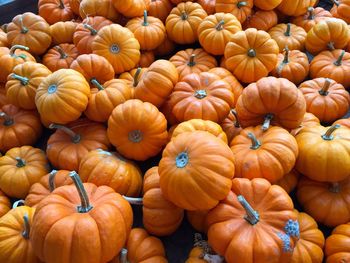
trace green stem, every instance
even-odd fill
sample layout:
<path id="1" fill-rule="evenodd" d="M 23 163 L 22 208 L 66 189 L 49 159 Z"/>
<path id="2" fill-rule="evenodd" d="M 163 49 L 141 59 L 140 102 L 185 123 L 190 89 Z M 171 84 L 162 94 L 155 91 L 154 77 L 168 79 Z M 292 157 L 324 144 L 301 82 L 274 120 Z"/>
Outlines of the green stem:
<path id="1" fill-rule="evenodd" d="M 24 34 L 28 33 L 29 29 L 28 28 L 24 26 L 23 19 L 23 15 L 21 15 L 19 19 L 21 29 L 21 33 Z"/>
<path id="2" fill-rule="evenodd" d="M 149 25 L 148 20 L 147 10 L 144 10 L 144 17 L 143 26 L 148 26 Z"/>
<path id="3" fill-rule="evenodd" d="M 287 36 L 291 36 L 291 23 L 287 23 L 286 33 L 285 31 L 284 35 Z"/>
<path id="4" fill-rule="evenodd" d="M 129 197 L 123 195 L 123 198 L 131 204 L 134 205 L 142 205 L 143 203 L 143 198 L 139 198 Z"/>
<path id="5" fill-rule="evenodd" d="M 138 67 L 133 78 L 133 87 L 136 87 L 138 85 L 140 73 L 141 73 L 142 69 L 141 67 Z"/>
<path id="6" fill-rule="evenodd" d="M 238 195 L 240 196 L 237 196 L 238 200 L 242 206 L 245 210 L 246 211 L 246 215 L 245 215 L 244 219 L 252 225 L 258 224 L 260 217 L 257 211 L 254 210 L 242 195 Z"/>
<path id="7" fill-rule="evenodd" d="M 234 125 L 236 128 L 240 128 L 241 126 L 239 122 L 238 114 L 237 113 L 235 109 L 231 109 L 231 113 L 234 115 L 235 119 Z"/>
<path id="8" fill-rule="evenodd" d="M 55 186 L 55 177 L 57 173 L 57 170 L 52 170 L 49 175 L 49 178 L 48 183 L 50 192 L 53 192 L 56 187 Z"/>
<path id="9" fill-rule="evenodd" d="M 333 183 L 332 182 L 329 188 L 329 191 L 333 193 L 339 193 L 341 189 L 340 186 L 341 185 L 337 182 Z"/>
<path id="10" fill-rule="evenodd" d="M 278 75 L 280 76 L 285 65 L 289 63 L 289 50 L 287 45 L 284 50 L 285 51 L 284 58 L 278 66 L 276 70 Z"/>
<path id="11" fill-rule="evenodd" d="M 23 217 L 24 225 L 24 229 L 22 233 L 22 236 L 26 239 L 28 240 L 29 239 L 30 229 L 29 217 L 27 213 L 25 213 Z"/>
<path id="12" fill-rule="evenodd" d="M 16 166 L 19 168 L 24 167 L 26 165 L 26 161 L 19 157 L 15 157 L 15 158 L 17 162 Z"/>
<path id="13" fill-rule="evenodd" d="M 186 11 L 182 11 L 181 15 L 180 16 L 182 20 L 187 20 L 188 18 L 188 13 L 187 15 Z"/>
<path id="14" fill-rule="evenodd" d="M 75 133 L 74 131 L 69 128 L 62 125 L 56 124 L 50 124 L 49 127 L 51 129 L 57 129 L 61 130 L 65 133 L 71 137 L 72 141 L 72 142 L 76 144 L 80 142 L 81 138 L 81 136 L 80 135 Z"/>
<path id="15" fill-rule="evenodd" d="M 192 54 L 189 59 L 189 61 L 187 65 L 191 67 L 195 66 L 196 64 L 195 60 L 196 54 Z"/>
<path id="16" fill-rule="evenodd" d="M 3 125 L 6 126 L 10 126 L 14 124 L 14 119 L 9 116 L 9 115 L 4 112 L 0 112 L 0 118 L 4 119 Z"/>
<path id="17" fill-rule="evenodd" d="M 323 96 L 329 95 L 328 94 L 329 92 L 328 91 L 330 87 L 331 81 L 329 78 L 325 78 L 325 82 L 323 86 L 319 91 L 319 94 Z"/>
<path id="18" fill-rule="evenodd" d="M 84 26 L 83 24 L 84 28 L 88 29 L 90 32 L 92 36 L 97 35 L 98 31 L 88 24 L 84 24 Z"/>
<path id="19" fill-rule="evenodd" d="M 226 21 L 222 20 L 216 25 L 215 29 L 216 27 L 216 30 L 220 31 L 223 30 L 223 25 L 226 23 L 224 22 Z"/>
<path id="20" fill-rule="evenodd" d="M 122 247 L 122 251 L 121 249 L 119 260 L 120 258 L 120 263 L 128 263 L 127 257 L 128 251 L 127 249 L 123 248 Z"/>
<path id="21" fill-rule="evenodd" d="M 271 121 L 273 118 L 273 114 L 267 114 L 264 119 L 264 122 L 262 126 L 262 130 L 265 131 L 269 129 Z"/>
<path id="22" fill-rule="evenodd" d="M 251 57 L 256 57 L 256 51 L 253 49 L 249 49 L 247 53 L 248 56 Z"/>
<path id="23" fill-rule="evenodd" d="M 99 83 L 97 79 L 93 78 L 89 81 L 100 91 L 105 89 L 104 88 L 100 83 Z"/>
<path id="24" fill-rule="evenodd" d="M 13 73 L 9 76 L 12 78 L 20 81 L 23 86 L 25 86 L 29 84 L 29 79 L 26 77 L 21 76 L 14 73 Z"/>
<path id="25" fill-rule="evenodd" d="M 194 94 L 194 96 L 198 99 L 205 99 L 203 98 L 207 97 L 207 93 L 206 90 L 196 90 Z"/>
<path id="26" fill-rule="evenodd" d="M 17 200 L 17 201 L 13 203 L 12 209 L 14 209 L 18 207 L 19 206 L 24 206 L 25 205 L 25 201 L 23 200 Z"/>
<path id="27" fill-rule="evenodd" d="M 237 7 L 239 8 L 247 6 L 249 4 L 245 1 L 241 1 L 237 3 Z"/>
<path id="28" fill-rule="evenodd" d="M 333 140 L 334 138 L 334 136 L 332 135 L 335 130 L 341 127 L 341 125 L 337 124 L 332 126 L 326 131 L 326 133 L 325 134 L 321 136 L 324 140 Z"/>
<path id="29" fill-rule="evenodd" d="M 9 53 L 12 57 L 16 57 L 15 52 L 18 48 L 19 49 L 27 51 L 29 50 L 29 48 L 25 46 L 21 45 L 15 45 L 10 48 L 10 53 Z"/>
<path id="30" fill-rule="evenodd" d="M 307 12 L 308 10 L 308 15 L 307 19 L 310 20 L 314 20 L 315 18 L 314 8 L 312 7 L 308 7 L 308 8 Z"/>
<path id="31" fill-rule="evenodd" d="M 335 60 L 334 65 L 339 66 L 343 65 L 342 64 L 342 60 L 345 54 L 345 50 L 342 50 L 341 54 L 340 55 L 336 61 Z"/>
<path id="32" fill-rule="evenodd" d="M 68 56 L 60 46 L 55 46 L 54 49 L 59 52 L 60 56 L 60 59 L 66 59 Z"/>
<path id="33" fill-rule="evenodd" d="M 337 6 L 341 5 L 340 4 L 339 0 L 332 0 L 333 3 Z"/>
<path id="34" fill-rule="evenodd" d="M 59 7 L 60 9 L 64 9 L 65 7 L 63 0 L 59 0 Z"/>
<path id="35" fill-rule="evenodd" d="M 330 42 L 327 44 L 327 48 L 332 51 L 333 50 L 335 50 L 334 43 L 335 42 Z"/>
<path id="36" fill-rule="evenodd" d="M 86 213 L 90 211 L 93 207 L 90 205 L 89 201 L 88 196 L 85 189 L 83 184 L 78 174 L 74 171 L 73 171 L 69 173 L 69 174 L 73 181 L 77 189 L 78 193 L 80 197 L 81 203 L 82 204 L 77 207 L 77 211 L 80 213 Z"/>
<path id="37" fill-rule="evenodd" d="M 249 132 L 247 135 L 251 140 L 252 144 L 250 148 L 255 150 L 260 148 L 261 144 L 261 143 L 256 137 L 253 133 Z"/>

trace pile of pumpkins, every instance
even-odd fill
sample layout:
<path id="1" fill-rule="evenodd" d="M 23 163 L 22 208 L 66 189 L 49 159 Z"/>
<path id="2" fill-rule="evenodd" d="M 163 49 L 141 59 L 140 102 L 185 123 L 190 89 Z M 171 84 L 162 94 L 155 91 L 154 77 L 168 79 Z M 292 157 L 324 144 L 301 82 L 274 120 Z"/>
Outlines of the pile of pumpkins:
<path id="1" fill-rule="evenodd" d="M 162 0 L 38 0 L 38 15 L 28 12 L 16 16 L 0 31 L 0 150 L 3 155 L 0 160 L 0 262 L 15 263 L 29 262 L 66 263 L 167 262 L 165 249 L 159 237 L 173 234 L 186 216 L 193 228 L 207 237 L 196 234 L 194 247 L 186 262 L 271 263 L 321 263 L 325 257 L 327 263 L 350 262 L 350 118 L 342 119 L 350 109 L 350 62 L 350 0 L 334 0 L 330 12 L 317 6 L 316 0 L 202 0 L 194 1 Z M 133 206 L 142 205 L 144 228 L 133 228 Z M 160 155 L 160 163 L 143 174 L 136 162 L 145 162 Z M 289 194 L 294 188 L 303 212 L 296 211 Z M 326 241 L 317 223 L 335 228 Z M 35 147 L 49 129 L 54 130 L 41 150 Z M 17 200 L 11 209 L 11 200 Z"/>

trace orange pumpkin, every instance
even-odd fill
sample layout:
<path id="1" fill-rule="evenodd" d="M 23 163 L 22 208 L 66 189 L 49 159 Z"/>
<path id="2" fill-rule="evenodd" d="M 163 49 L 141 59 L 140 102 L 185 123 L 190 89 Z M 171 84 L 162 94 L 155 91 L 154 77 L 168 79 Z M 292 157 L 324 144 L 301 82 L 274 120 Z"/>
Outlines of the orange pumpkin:
<path id="1" fill-rule="evenodd" d="M 7 102 L 6 91 L 5 86 L 0 83 L 0 107 L 2 107 L 7 104 L 9 104 L 8 100 Z"/>
<path id="2" fill-rule="evenodd" d="M 255 28 L 259 30 L 267 31 L 276 25 L 277 25 L 278 21 L 278 17 L 275 11 L 273 10 L 267 11 L 261 10 L 257 10 L 254 14 L 250 15 L 247 19 L 242 25 L 242 26 L 244 30 L 250 28 Z"/>
<path id="3" fill-rule="evenodd" d="M 4 156 L 0 157 L 0 188 L 7 196 L 17 198 L 23 198 L 27 195 L 31 185 L 39 181 L 41 177 L 47 174 L 49 165 L 44 152 L 42 150 L 28 146 L 24 146 L 20 147 L 15 147 L 6 152 Z"/>
<path id="4" fill-rule="evenodd" d="M 279 50 L 277 43 L 272 39 L 268 33 L 252 28 L 250 28 L 244 31 L 237 32 L 226 46 L 224 55 L 226 59 L 225 64 L 228 70 L 230 70 L 237 79 L 243 82 L 248 83 L 254 82 L 267 75 L 276 66 Z"/>
<path id="5" fill-rule="evenodd" d="M 242 129 L 242 128 L 239 123 L 238 117 L 236 111 L 233 109 L 231 109 L 229 114 L 224 120 L 221 124 L 221 126 L 224 132 L 226 133 L 229 144 L 235 136 L 236 137 L 239 134 Z"/>
<path id="6" fill-rule="evenodd" d="M 112 0 L 101 0 L 97 1 L 93 0 L 81 0 L 79 10 L 80 16 L 84 19 L 91 16 L 100 16 L 104 17 L 109 20 L 115 22 L 119 19 L 120 15 L 117 11 L 113 5 Z"/>
<path id="7" fill-rule="evenodd" d="M 7 34 L 4 32 L 0 31 L 0 47 L 7 47 L 8 45 Z"/>
<path id="8" fill-rule="evenodd" d="M 9 198 L 2 192 L 0 190 L 0 218 L 4 215 L 9 211 L 11 207 L 11 203 Z"/>
<path id="9" fill-rule="evenodd" d="M 127 0 L 123 1 L 115 0 L 111 0 L 111 1 L 116 9 L 116 10 L 122 14 L 126 17 L 133 17 L 142 16 L 144 11 L 149 9 L 151 0 Z"/>
<path id="10" fill-rule="evenodd" d="M 74 18 L 74 14 L 70 6 L 69 1 L 70 0 L 39 0 L 38 5 L 38 9 L 39 15 L 45 19 L 51 25 L 60 21 L 69 21 L 73 19 Z"/>
<path id="11" fill-rule="evenodd" d="M 272 10 L 276 8 L 282 1 L 283 0 L 254 0 L 254 6 L 255 6 L 260 9 L 265 10 Z"/>
<path id="12" fill-rule="evenodd" d="M 113 153 L 99 149 L 90 151 L 81 161 L 79 167 L 79 173 L 82 180 L 84 182 L 92 183 L 98 186 L 106 185 L 114 189 L 118 193 L 128 196 L 135 197 L 139 196 L 142 186 L 142 175 L 140 170 L 135 163 L 132 162 L 125 159 L 117 153 Z"/>
<path id="13" fill-rule="evenodd" d="M 197 210 L 195 211 L 186 211 L 186 215 L 187 219 L 191 225 L 195 230 L 206 234 L 208 226 L 207 224 L 206 217 L 210 210 Z"/>
<path id="14" fill-rule="evenodd" d="M 275 183 L 280 186 L 288 193 L 292 192 L 295 188 L 297 185 L 300 175 L 295 169 L 292 169 L 290 172 L 283 176 L 280 180 Z"/>
<path id="15" fill-rule="evenodd" d="M 181 80 L 188 75 L 192 73 L 199 73 L 208 71 L 212 68 L 216 67 L 217 63 L 216 59 L 201 48 L 196 49 L 188 49 L 179 51 L 168 60 L 173 64 L 174 64 L 179 74 L 179 80 Z"/>
<path id="16" fill-rule="evenodd" d="M 338 17 L 344 20 L 345 22 L 350 23 L 350 14 L 349 16 L 350 8 L 350 2 L 347 0 L 333 0 L 334 5 L 330 11 L 333 15 L 334 17 Z"/>
<path id="17" fill-rule="evenodd" d="M 70 7 L 74 14 L 79 16 L 80 15 L 79 10 L 81 0 L 70 0 L 68 1 L 70 6 Z"/>
<path id="18" fill-rule="evenodd" d="M 326 19 L 332 17 L 332 14 L 328 11 L 322 8 L 323 7 L 318 7 L 314 8 L 310 6 L 311 7 L 308 7 L 307 13 L 301 15 L 293 18 L 291 22 L 297 26 L 302 27 L 306 32 L 310 31 L 312 27 L 321 21 L 325 20 Z"/>
<path id="19" fill-rule="evenodd" d="M 205 18 L 200 24 L 198 28 L 198 35 L 199 41 L 202 47 L 208 52 L 214 55 L 223 55 L 225 50 L 226 44 L 231 41 L 232 38 L 235 33 L 242 30 L 242 26 L 235 16 L 229 13 L 216 13 Z"/>
<path id="20" fill-rule="evenodd" d="M 134 98 L 133 100 L 129 100 L 117 106 L 113 111 L 108 121 L 108 129 L 107 131 L 109 140 L 116 148 L 119 153 L 128 158 L 136 160 L 145 160 L 158 154 L 167 141 L 167 122 L 163 114 L 159 112 L 155 106 L 147 102 L 143 102 Z"/>
<path id="21" fill-rule="evenodd" d="M 71 44 L 59 44 L 50 49 L 44 56 L 42 62 L 47 68 L 53 72 L 58 70 L 61 69 L 68 69 L 74 60 L 78 57 L 79 53 L 75 45 Z"/>
<path id="22" fill-rule="evenodd" d="M 219 12 L 230 13 L 234 15 L 239 21 L 240 23 L 244 23 L 247 18 L 252 12 L 253 4 L 253 0 L 216 0 L 215 9 L 217 13 Z"/>
<path id="23" fill-rule="evenodd" d="M 333 80 L 326 78 L 318 78 L 304 82 L 299 86 L 299 90 L 301 90 L 304 95 L 306 102 L 306 111 L 312 113 L 322 122 L 330 123 L 340 118 L 345 115 L 348 111 L 350 106 L 350 95 L 344 88 L 341 84 L 339 84 Z"/>
<path id="24" fill-rule="evenodd" d="M 50 26 L 50 33 L 52 37 L 52 43 L 57 45 L 58 44 L 69 43 L 73 43 L 73 39 L 74 33 L 78 24 L 78 23 L 71 21 L 65 21 L 67 22 L 60 21 Z"/>
<path id="25" fill-rule="evenodd" d="M 279 47 L 280 53 L 284 50 L 287 45 L 290 51 L 291 50 L 304 50 L 304 46 L 306 37 L 307 34 L 303 28 L 290 23 L 286 24 L 279 24 L 271 28 L 268 32 L 270 34 L 271 38 L 275 40 Z"/>
<path id="26" fill-rule="evenodd" d="M 164 24 L 167 17 L 171 11 L 173 7 L 171 2 L 168 0 L 151 0 L 150 2 L 148 14 L 149 13 L 151 16 L 159 18 Z"/>
<path id="27" fill-rule="evenodd" d="M 304 117 L 302 123 L 298 126 L 300 127 L 291 130 L 290 133 L 294 136 L 295 136 L 305 127 L 310 127 L 315 126 L 320 124 L 320 120 L 314 115 L 311 113 L 306 112 L 304 115 Z"/>
<path id="28" fill-rule="evenodd" d="M 27 196 L 24 201 L 26 206 L 35 207 L 46 197 L 52 193 L 56 188 L 61 186 L 74 184 L 69 175 L 69 171 L 65 170 L 53 170 L 48 174 L 47 174 L 41 178 L 38 182 L 34 183 L 30 188 Z"/>
<path id="29" fill-rule="evenodd" d="M 30 12 L 27 12 L 22 14 L 18 15 L 13 18 L 11 23 L 8 24 L 7 29 L 7 37 L 8 41 L 11 46 L 20 45 L 27 46 L 32 54 L 40 55 L 44 53 L 51 44 L 50 25 L 40 16 L 34 14 Z M 51 1 L 49 0 L 40 0 L 43 1 Z"/>
<path id="30" fill-rule="evenodd" d="M 156 56 L 166 56 L 172 54 L 175 49 L 175 43 L 168 38 L 166 34 L 166 36 L 165 39 L 162 44 L 157 47 L 154 51 Z"/>
<path id="31" fill-rule="evenodd" d="M 46 154 L 51 164 L 56 168 L 61 169 L 78 171 L 79 165 L 82 159 L 92 150 L 99 149 L 107 150 L 110 145 L 107 137 L 106 130 L 103 124 L 93 122 L 87 119 L 80 119 L 65 126 L 54 124 L 49 125 L 51 129 L 58 129 L 49 138 L 47 142 Z"/>
<path id="32" fill-rule="evenodd" d="M 330 263 L 347 262 L 350 260 L 349 241 L 350 243 L 350 224 L 342 224 L 333 229 L 332 234 L 326 239 L 325 248 L 326 259 L 326 263 Z"/>
<path id="33" fill-rule="evenodd" d="M 244 89 L 236 105 L 236 109 L 240 123 L 242 127 L 256 126 L 264 122 L 263 129 L 267 130 L 271 121 L 273 125 L 278 125 L 288 129 L 298 128 L 302 121 L 306 110 L 306 104 L 302 92 L 298 90 L 294 84 L 288 80 L 283 78 L 267 77 L 261 79 L 255 83 L 251 84 Z"/>
<path id="34" fill-rule="evenodd" d="M 223 257 L 219 256 L 220 255 L 213 254 L 214 252 L 207 242 L 207 241 L 203 239 L 201 235 L 197 233 L 195 233 L 194 242 L 194 246 L 191 250 L 187 260 L 186 259 L 185 263 L 200 263 L 215 262 L 219 263 L 224 262 L 224 261 Z"/>
<path id="35" fill-rule="evenodd" d="M 193 44 L 198 40 L 198 36 L 197 31 L 200 24 L 207 15 L 203 8 L 197 3 L 189 2 L 177 4 L 177 7 L 173 8 L 166 20 L 166 27 L 167 35 L 170 39 L 176 43 L 181 44 Z"/>
<path id="36" fill-rule="evenodd" d="M 172 202 L 176 205 L 187 210 L 203 210 L 210 209 L 216 206 L 220 200 L 224 199 L 231 187 L 231 180 L 234 175 L 234 157 L 232 152 L 227 145 L 222 140 L 207 132 L 201 131 L 195 131 L 190 133 L 183 133 L 177 136 L 168 143 L 163 153 L 159 164 L 160 184 L 164 197 Z"/>
<path id="37" fill-rule="evenodd" d="M 149 67 L 155 60 L 155 58 L 154 51 L 142 51 L 141 54 L 139 62 L 137 66 L 142 68 Z"/>
<path id="38" fill-rule="evenodd" d="M 140 80 L 145 72 L 146 72 L 147 68 L 142 68 L 138 67 L 138 68 L 133 69 L 129 72 L 125 72 L 120 75 L 119 78 L 119 79 L 123 80 L 131 91 L 132 93 L 132 98 L 134 98 L 134 96 L 135 90 Z"/>
<path id="39" fill-rule="evenodd" d="M 35 102 L 40 115 L 44 117 L 48 122 L 62 124 L 66 124 L 79 118 L 81 114 L 86 108 L 88 104 L 88 99 L 90 95 L 90 88 L 88 83 L 80 73 L 71 69 L 60 69 L 44 79 L 39 86 L 36 93 Z"/>
<path id="40" fill-rule="evenodd" d="M 341 126 L 350 128 L 350 118 L 346 118 L 344 119 L 340 119 L 333 123 L 333 125 L 338 124 L 342 125 Z"/>
<path id="41" fill-rule="evenodd" d="M 216 12 L 215 10 L 216 0 L 198 0 L 195 2 L 199 3 L 209 16 L 210 15 L 215 14 Z"/>
<path id="42" fill-rule="evenodd" d="M 308 7 L 313 6 L 316 4 L 316 0 L 283 0 L 279 6 L 277 8 L 282 14 L 290 16 L 299 16 L 306 13 L 308 8 Z"/>
<path id="43" fill-rule="evenodd" d="M 160 110 L 164 115 L 165 116 L 167 121 L 170 125 L 174 125 L 180 122 L 176 119 L 176 118 L 172 111 L 172 107 L 173 107 L 169 99 L 161 106 Z"/>

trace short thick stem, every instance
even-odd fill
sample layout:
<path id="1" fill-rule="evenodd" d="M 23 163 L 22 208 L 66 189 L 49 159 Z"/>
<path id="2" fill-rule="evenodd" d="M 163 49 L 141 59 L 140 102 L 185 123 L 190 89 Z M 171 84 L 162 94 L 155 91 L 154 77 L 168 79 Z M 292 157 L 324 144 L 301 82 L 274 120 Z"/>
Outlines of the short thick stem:
<path id="1" fill-rule="evenodd" d="M 329 189 L 330 192 L 335 193 L 339 193 L 341 190 L 340 184 L 337 182 L 333 183 L 331 183 Z"/>
<path id="2" fill-rule="evenodd" d="M 84 26 L 83 24 L 84 28 L 88 29 L 90 32 L 90 33 L 92 36 L 97 35 L 98 31 L 92 27 L 92 26 L 88 24 L 84 24 Z"/>
<path id="3" fill-rule="evenodd" d="M 142 205 L 143 203 L 143 198 L 128 197 L 123 195 L 123 198 L 127 201 L 132 205 Z"/>
<path id="4" fill-rule="evenodd" d="M 59 7 L 60 9 L 64 9 L 65 7 L 63 0 L 59 0 Z"/>
<path id="5" fill-rule="evenodd" d="M 21 29 L 21 33 L 24 34 L 28 33 L 29 31 L 29 30 L 25 25 L 24 27 L 23 19 L 23 15 L 21 15 L 19 19 Z"/>
<path id="6" fill-rule="evenodd" d="M 122 251 L 121 249 L 119 260 L 120 258 L 120 263 L 128 263 L 127 257 L 128 251 L 127 249 L 123 248 L 122 247 Z"/>
<path id="7" fill-rule="evenodd" d="M 336 61 L 335 60 L 334 65 L 339 66 L 343 65 L 342 64 L 342 61 L 345 54 L 345 50 L 342 50 L 341 54 L 340 55 Z"/>
<path id="8" fill-rule="evenodd" d="M 289 49 L 287 45 L 284 49 L 285 52 L 283 62 L 284 63 L 286 64 L 289 63 Z"/>
<path id="9" fill-rule="evenodd" d="M 60 56 L 60 59 L 66 59 L 68 56 L 63 49 L 59 46 L 55 46 L 54 49 L 59 52 Z"/>
<path id="10" fill-rule="evenodd" d="M 287 27 L 285 32 L 284 35 L 287 36 L 291 36 L 291 23 L 287 23 Z"/>
<path id="11" fill-rule="evenodd" d="M 99 83 L 97 79 L 93 78 L 89 81 L 100 91 L 105 89 L 104 88 L 100 83 Z"/>
<path id="12" fill-rule="evenodd" d="M 57 170 L 52 170 L 49 175 L 48 185 L 49 187 L 49 191 L 52 192 L 53 192 L 56 187 L 55 186 L 55 177 L 57 173 Z"/>
<path id="13" fill-rule="evenodd" d="M 15 202 L 14 201 L 12 208 L 13 209 L 17 208 L 19 206 L 24 206 L 25 205 L 25 201 L 23 200 L 19 200 Z"/>
<path id="14" fill-rule="evenodd" d="M 216 25 L 216 30 L 220 31 L 223 30 L 223 25 L 226 23 L 224 22 L 226 21 L 222 20 Z"/>
<path id="15" fill-rule="evenodd" d="M 244 219 L 252 225 L 254 225 L 258 223 L 260 218 L 258 212 L 254 210 L 242 195 L 239 195 L 237 198 L 240 203 L 245 210 L 246 211 L 246 215 L 245 215 Z"/>
<path id="16" fill-rule="evenodd" d="M 261 144 L 261 143 L 256 137 L 253 133 L 249 132 L 247 136 L 249 137 L 252 143 L 251 147 L 250 148 L 255 150 L 260 148 Z"/>
<path id="17" fill-rule="evenodd" d="M 81 139 L 81 137 L 80 135 L 75 133 L 74 131 L 69 128 L 62 125 L 56 124 L 50 124 L 49 127 L 51 129 L 57 129 L 61 130 L 71 137 L 73 143 L 79 143 Z"/>
<path id="18" fill-rule="evenodd" d="M 141 73 L 142 69 L 141 67 L 138 67 L 133 78 L 133 86 L 136 87 L 138 85 L 140 73 Z"/>
<path id="19" fill-rule="evenodd" d="M 249 49 L 247 53 L 248 56 L 251 57 L 256 57 L 256 51 L 253 49 Z"/>
<path id="20" fill-rule="evenodd" d="M 19 49 L 27 51 L 29 50 L 29 48 L 25 46 L 21 45 L 15 45 L 11 47 L 10 50 L 10 55 L 13 57 L 17 56 L 15 54 L 15 52 L 18 48 Z"/>
<path id="21" fill-rule="evenodd" d="M 186 11 L 182 11 L 181 15 L 180 16 L 182 20 L 187 20 L 188 18 L 188 13 L 187 15 Z"/>
<path id="22" fill-rule="evenodd" d="M 192 54 L 189 59 L 188 66 L 192 67 L 196 65 L 195 59 L 196 55 L 197 54 Z"/>
<path id="23" fill-rule="evenodd" d="M 337 124 L 332 126 L 331 126 L 322 137 L 325 140 L 332 140 L 334 139 L 333 132 L 337 129 L 341 127 L 341 125 Z"/>
<path id="24" fill-rule="evenodd" d="M 329 78 L 325 78 L 325 81 L 323 87 L 319 90 L 319 94 L 323 96 L 327 96 L 329 92 L 328 91 L 330 87 L 331 83 L 331 80 Z"/>
<path id="25" fill-rule="evenodd" d="M 9 115 L 4 112 L 0 112 L 0 118 L 2 118 L 4 120 L 3 125 L 6 126 L 10 126 L 14 124 L 14 119 L 9 116 Z"/>
<path id="26" fill-rule="evenodd" d="M 24 167 L 26 165 L 26 161 L 19 157 L 15 157 L 15 158 L 17 162 L 16 166 L 19 168 Z"/>
<path id="27" fill-rule="evenodd" d="M 28 240 L 29 239 L 30 229 L 29 217 L 27 213 L 25 215 L 24 213 L 23 219 L 24 225 L 24 229 L 22 233 L 22 236 L 26 239 Z"/>
<path id="28" fill-rule="evenodd" d="M 330 42 L 327 44 L 327 48 L 332 51 L 333 50 L 335 50 L 334 43 L 335 42 Z"/>
<path id="29" fill-rule="evenodd" d="M 143 25 L 144 26 L 148 26 L 149 25 L 148 21 L 148 17 L 147 10 L 144 10 L 144 15 L 143 20 L 144 18 Z"/>
<path id="30" fill-rule="evenodd" d="M 9 76 L 12 78 L 20 81 L 23 86 L 25 86 L 29 84 L 29 79 L 25 77 L 23 77 L 14 73 L 13 73 Z"/>
<path id="31" fill-rule="evenodd" d="M 264 122 L 262 126 L 262 130 L 265 131 L 269 129 L 271 122 L 271 121 L 273 118 L 273 114 L 267 114 L 264 119 Z"/>
<path id="32" fill-rule="evenodd" d="M 235 119 L 234 125 L 236 128 L 240 128 L 241 126 L 239 122 L 238 114 L 237 113 L 235 109 L 231 109 L 231 113 L 234 115 Z"/>
<path id="33" fill-rule="evenodd" d="M 240 1 L 237 3 L 237 7 L 240 8 L 247 6 L 249 4 L 245 1 Z"/>
<path id="34" fill-rule="evenodd" d="M 307 19 L 310 20 L 314 20 L 315 18 L 314 8 L 312 7 L 308 7 L 308 15 Z"/>
<path id="35" fill-rule="evenodd" d="M 337 6 L 341 5 L 340 4 L 339 0 L 330 0 Z"/>
<path id="36" fill-rule="evenodd" d="M 86 213 L 90 211 L 93 207 L 90 205 L 89 201 L 88 196 L 85 189 L 83 184 L 78 174 L 74 171 L 73 171 L 69 174 L 73 181 L 76 187 L 82 204 L 77 207 L 77 211 L 80 213 Z"/>

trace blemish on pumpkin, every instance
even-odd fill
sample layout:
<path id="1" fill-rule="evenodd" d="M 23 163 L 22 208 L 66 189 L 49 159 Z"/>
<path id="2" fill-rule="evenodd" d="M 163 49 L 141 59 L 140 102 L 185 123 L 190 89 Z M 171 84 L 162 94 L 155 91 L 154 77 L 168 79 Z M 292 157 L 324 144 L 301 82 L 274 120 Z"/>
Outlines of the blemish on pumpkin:
<path id="1" fill-rule="evenodd" d="M 283 248 L 282 246 L 283 252 L 291 252 L 294 250 L 291 247 L 290 240 L 290 236 L 284 233 L 280 232 L 277 233 L 278 236 L 282 241 Z"/>
<path id="2" fill-rule="evenodd" d="M 291 237 L 295 237 L 300 238 L 300 233 L 299 224 L 297 220 L 294 221 L 294 220 L 289 219 L 286 224 L 284 228 L 285 231 L 287 235 L 289 235 Z"/>

